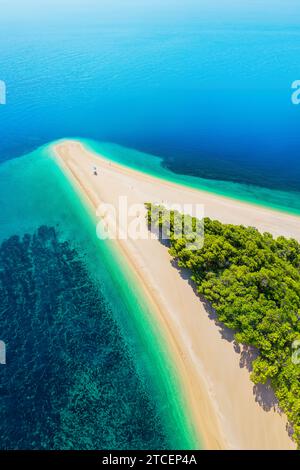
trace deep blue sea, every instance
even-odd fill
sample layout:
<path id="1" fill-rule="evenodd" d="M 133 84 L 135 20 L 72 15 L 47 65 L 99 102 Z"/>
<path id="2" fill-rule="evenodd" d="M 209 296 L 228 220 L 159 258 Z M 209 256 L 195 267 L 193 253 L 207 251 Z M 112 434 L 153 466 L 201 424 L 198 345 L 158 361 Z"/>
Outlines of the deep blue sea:
<path id="1" fill-rule="evenodd" d="M 300 78 L 300 24 L 297 3 L 292 0 L 283 3 L 278 1 L 246 2 L 241 7 L 231 0 L 216 0 L 200 2 L 188 0 L 184 6 L 173 0 L 168 0 L 164 6 L 155 1 L 79 1 L 45 2 L 43 9 L 35 0 L 4 2 L 0 17 L 0 78 L 7 84 L 7 106 L 0 106 L 0 159 L 4 160 L 27 152 L 46 142 L 62 137 L 85 137 L 119 144 L 162 157 L 164 165 L 176 172 L 212 179 L 235 181 L 286 190 L 300 190 L 300 106 L 291 104 L 292 82 Z"/>
<path id="2" fill-rule="evenodd" d="M 123 260 L 113 258 L 111 249 L 97 239 L 94 228 L 80 200 L 53 162 L 47 147 L 18 159 L 48 142 L 65 137 L 79 138 L 120 162 L 168 179 L 289 211 L 300 212 L 300 106 L 292 105 L 292 83 L 300 77 L 300 12 L 297 0 L 184 0 L 0 0 L 0 79 L 7 84 L 7 104 L 0 106 L 0 183 L 0 339 L 7 343 L 7 366 L 0 365 L 0 449 L 11 449 L 190 448 L 201 447 L 176 374 L 156 325 L 152 324 L 150 310 Z"/>

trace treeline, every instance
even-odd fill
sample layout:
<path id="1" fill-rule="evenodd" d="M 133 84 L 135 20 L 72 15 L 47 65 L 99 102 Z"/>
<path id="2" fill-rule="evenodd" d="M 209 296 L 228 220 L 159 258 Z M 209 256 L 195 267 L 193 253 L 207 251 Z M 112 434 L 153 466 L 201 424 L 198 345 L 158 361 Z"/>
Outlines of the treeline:
<path id="1" fill-rule="evenodd" d="M 208 218 L 204 218 L 204 244 L 199 243 L 199 249 L 190 242 L 194 238 L 196 243 L 201 234 L 193 235 L 196 219 L 185 215 L 183 223 L 182 213 L 167 210 L 161 206 L 146 204 L 149 224 L 162 235 L 170 238 L 170 254 L 177 260 L 179 268 L 188 268 L 199 294 L 209 301 L 216 312 L 219 320 L 225 325 L 235 331 L 235 338 L 237 342 L 253 346 L 259 350 L 259 357 L 253 361 L 252 381 L 256 384 L 270 382 L 281 407 L 286 414 L 293 429 L 295 440 L 300 448 L 300 340 L 300 308 L 300 244 L 295 240 L 281 236 L 276 239 L 269 233 L 261 233 L 255 228 L 222 223 Z M 181 235 L 183 225 L 185 229 Z"/>

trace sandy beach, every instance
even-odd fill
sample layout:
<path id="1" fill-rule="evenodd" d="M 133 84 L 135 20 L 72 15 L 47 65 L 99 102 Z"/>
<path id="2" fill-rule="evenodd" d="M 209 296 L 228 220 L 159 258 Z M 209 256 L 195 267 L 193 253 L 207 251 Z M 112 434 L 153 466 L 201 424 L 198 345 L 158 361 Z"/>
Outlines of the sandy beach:
<path id="1" fill-rule="evenodd" d="M 180 378 L 184 394 L 188 402 L 192 419 L 206 449 L 295 449 L 295 445 L 288 434 L 286 417 L 278 412 L 272 392 L 265 387 L 255 387 L 250 379 L 249 366 L 251 352 L 235 344 L 232 332 L 218 324 L 213 313 L 196 296 L 191 285 L 171 263 L 171 258 L 166 247 L 156 239 L 137 240 L 127 239 L 115 241 L 116 246 L 128 262 L 138 279 L 147 298 L 153 307 L 153 314 L 160 326 L 162 336 L 168 344 Z M 248 225 L 277 236 L 282 235 L 300 240 L 300 218 L 290 215 L 189 188 L 155 178 L 112 162 L 85 149 L 79 141 L 66 141 L 55 144 L 54 149 L 57 161 L 64 172 L 71 180 L 95 214 L 101 202 L 118 206 L 119 196 L 127 196 L 128 205 L 145 202 L 203 204 L 205 216 L 228 223 Z M 140 223 L 146 225 L 143 213 Z M 109 225 L 110 221 L 104 217 L 104 223 Z M 95 176 L 94 167 L 98 168 Z"/>

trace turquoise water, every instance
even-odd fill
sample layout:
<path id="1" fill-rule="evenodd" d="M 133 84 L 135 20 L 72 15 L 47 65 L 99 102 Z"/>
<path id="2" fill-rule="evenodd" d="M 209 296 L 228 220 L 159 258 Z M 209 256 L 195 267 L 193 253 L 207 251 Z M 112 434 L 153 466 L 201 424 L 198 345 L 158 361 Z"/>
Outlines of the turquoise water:
<path id="1" fill-rule="evenodd" d="M 193 188 L 202 190 L 244 201 L 299 215 L 300 213 L 300 192 L 290 191 L 281 191 L 247 184 L 224 181 L 214 181 L 202 178 L 179 174 L 175 173 L 164 167 L 162 158 L 161 158 L 131 149 L 108 143 L 101 143 L 87 139 L 79 139 L 86 147 L 93 151 L 102 155 L 107 158 L 116 162 L 132 168 L 172 182 L 182 184 Z"/>
<path id="2" fill-rule="evenodd" d="M 0 433 L 3 447 L 21 448 L 98 448 L 102 446 L 139 447 L 199 447 L 171 363 L 141 292 L 132 287 L 137 285 L 123 261 L 110 244 L 97 241 L 91 215 L 84 211 L 82 203 L 51 159 L 51 151 L 43 144 L 66 137 L 78 138 L 91 148 L 118 162 L 167 180 L 296 214 L 300 214 L 300 108 L 291 104 L 291 83 L 299 78 L 300 35 L 298 6 L 294 0 L 270 0 L 237 2 L 233 0 L 187 0 L 183 3 L 173 0 L 95 0 L 73 0 L 71 11 L 69 0 L 11 0 L 0 7 L 0 77 L 7 85 L 7 104 L 0 107 L 0 162 L 0 181 L 1 327 L 8 344 L 9 364 L 1 369 L 0 408 Z M 120 395 L 123 399 L 117 419 L 111 419 Z M 85 325 L 88 348 L 80 349 Z M 78 296 L 77 285 L 85 291 L 85 297 Z M 109 376 L 110 370 L 116 371 L 116 377 Z M 93 337 L 95 327 L 99 333 Z M 74 264 L 77 268 L 72 278 Z"/>
<path id="3" fill-rule="evenodd" d="M 7 343 L 7 365 L 0 368 L 0 448 L 29 449 L 161 448 L 196 448 L 200 446 L 168 351 L 154 321 L 151 311 L 129 270 L 112 246 L 97 239 L 94 224 L 91 216 L 52 158 L 51 149 L 45 147 L 20 159 L 11 160 L 0 166 L 1 212 L 0 251 L 0 298 L 1 339 Z"/>
<path id="4" fill-rule="evenodd" d="M 299 79 L 300 34 L 299 9 L 295 0 L 268 0 L 239 2 L 232 0 L 187 0 L 184 4 L 175 0 L 158 1 L 138 0 L 73 0 L 71 13 L 69 0 L 44 0 L 42 9 L 38 0 L 11 0 L 1 7 L 0 24 L 0 78 L 7 84 L 7 106 L 0 106 L 0 160 L 20 156 L 48 142 L 68 136 L 73 136 L 114 143 L 139 150 L 149 155 L 159 156 L 164 167 L 175 172 L 207 180 L 206 185 L 213 188 L 225 188 L 223 181 L 255 185 L 248 188 L 249 193 L 256 191 L 272 205 L 272 192 L 259 191 L 256 187 L 300 193 L 300 106 L 291 105 L 292 82 Z M 274 197 L 274 204 L 278 203 L 278 193 Z"/>

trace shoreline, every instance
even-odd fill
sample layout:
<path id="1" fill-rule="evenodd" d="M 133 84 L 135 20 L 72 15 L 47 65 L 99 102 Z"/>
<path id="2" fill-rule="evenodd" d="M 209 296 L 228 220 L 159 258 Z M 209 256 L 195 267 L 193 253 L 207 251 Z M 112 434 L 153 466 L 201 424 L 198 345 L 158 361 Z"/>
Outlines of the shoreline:
<path id="1" fill-rule="evenodd" d="M 117 255 L 121 255 L 129 267 L 133 272 L 134 278 L 139 281 L 143 295 L 147 300 L 148 305 L 155 314 L 156 319 L 158 319 L 163 332 L 160 332 L 161 339 L 167 340 L 167 345 L 164 345 L 176 371 L 180 376 L 180 393 L 183 394 L 183 398 L 187 405 L 188 410 L 196 436 L 196 441 L 202 445 L 207 449 L 220 450 L 228 448 L 225 436 L 222 435 L 221 431 L 216 432 L 218 425 L 214 420 L 215 411 L 211 414 L 210 409 L 211 405 L 210 400 L 202 400 L 206 396 L 199 390 L 198 394 L 191 393 L 190 387 L 186 386 L 189 381 L 183 359 L 183 354 L 176 338 L 170 329 L 168 323 L 160 305 L 153 296 L 138 267 L 121 242 L 114 243 L 113 249 L 117 251 Z M 58 153 L 55 146 L 61 144 L 55 144 L 54 151 L 57 163 L 63 172 L 65 176 L 70 178 L 84 205 L 90 210 L 94 212 L 95 206 L 93 199 L 93 195 L 85 190 L 78 179 L 70 170 L 64 159 Z M 207 420 L 210 424 L 203 433 L 203 419 L 207 413 Z M 203 407 L 203 412 L 199 414 L 197 403 L 198 398 L 202 401 Z M 96 217 L 91 213 L 94 222 L 97 222 Z M 152 321 L 156 320 L 153 317 Z"/>
<path id="2" fill-rule="evenodd" d="M 161 327 L 164 331 L 159 333 L 159 340 L 165 339 L 167 335 L 167 344 L 163 344 L 163 348 L 169 356 L 176 373 L 180 372 L 181 377 L 179 394 L 184 402 L 187 412 L 190 416 L 190 425 L 189 427 L 193 429 L 194 439 L 197 443 L 197 449 L 203 446 L 202 421 L 203 416 L 196 416 L 199 414 L 197 410 L 196 403 L 194 407 L 190 406 L 189 400 L 195 401 L 195 396 L 190 396 L 190 390 L 185 385 L 188 381 L 184 363 L 176 339 L 170 330 L 168 324 L 159 304 L 155 300 L 151 294 L 151 290 L 147 285 L 134 261 L 127 252 L 125 248 L 119 240 L 118 243 L 113 243 L 112 249 L 116 258 L 121 256 L 123 264 L 125 262 L 127 269 L 130 268 L 130 273 L 134 280 L 139 282 L 139 286 L 144 299 L 152 314 L 155 312 L 155 318 L 151 318 L 151 323 L 158 319 Z M 97 222 L 94 212 L 95 207 L 93 203 L 93 196 L 85 191 L 80 182 L 68 168 L 64 160 L 56 157 L 56 161 L 66 178 L 70 178 L 74 188 L 88 212 L 94 223 Z M 218 450 L 226 448 L 220 436 L 219 440 L 214 437 L 208 437 L 207 441 L 210 448 Z M 201 426 L 199 423 L 199 418 L 201 418 Z M 209 407 L 209 402 L 205 405 Z"/>
<path id="3" fill-rule="evenodd" d="M 207 449 L 296 448 L 285 431 L 286 419 L 275 411 L 265 412 L 255 400 L 248 371 L 240 367 L 238 356 L 231 342 L 221 339 L 219 326 L 210 319 L 201 302 L 192 291 L 192 287 L 181 278 L 177 270 L 170 265 L 170 258 L 166 249 L 155 240 L 148 242 L 146 251 L 144 243 L 118 240 L 115 244 L 135 273 L 148 300 L 153 306 L 153 312 L 162 330 L 162 335 L 167 342 L 175 363 L 197 432 Z M 284 219 L 285 232 L 300 240 L 299 219 L 295 216 L 236 202 L 208 193 L 203 194 L 200 190 L 188 188 L 155 178 L 117 164 L 87 150 L 80 143 L 72 141 L 62 141 L 54 144 L 54 152 L 58 163 L 93 210 L 98 207 L 99 203 L 112 201 L 119 194 L 127 193 L 132 201 L 156 202 L 158 194 L 164 198 L 171 195 L 179 200 L 204 198 L 210 217 L 233 223 L 245 223 L 242 218 L 261 229 L 270 228 L 276 236 L 282 234 L 282 219 Z M 96 178 L 91 174 L 90 167 L 94 162 L 101 170 L 101 176 Z M 188 309 L 190 317 L 185 316 Z M 247 216 L 250 210 L 252 217 Z M 223 359 L 219 364 L 218 357 Z"/>
<path id="4" fill-rule="evenodd" d="M 66 140 L 79 141 L 92 153 L 99 154 L 103 158 L 125 168 L 129 168 L 162 181 L 167 181 L 173 184 L 185 187 L 189 189 L 198 191 L 232 200 L 233 201 L 257 206 L 257 207 L 298 217 L 300 216 L 300 208 L 291 208 L 284 204 L 270 202 L 265 199 L 257 199 L 253 200 L 250 196 L 243 195 L 239 196 L 234 192 L 218 188 L 218 185 L 223 184 L 227 185 L 240 186 L 245 190 L 246 187 L 251 191 L 263 191 L 272 192 L 286 196 L 290 196 L 296 197 L 300 196 L 300 192 L 294 190 L 290 192 L 286 190 L 259 186 L 252 184 L 233 182 L 225 180 L 207 179 L 195 176 L 176 173 L 169 169 L 163 168 L 161 162 L 164 160 L 158 156 L 149 154 L 148 157 L 152 157 L 155 160 L 159 160 L 161 173 L 160 175 L 157 168 L 139 168 L 139 162 L 123 162 L 122 159 L 115 158 L 112 154 L 106 154 L 107 150 L 102 151 L 101 146 L 110 144 L 102 143 L 85 138 L 72 138 L 70 139 L 62 139 L 56 143 Z M 132 148 L 128 148 L 128 152 L 134 152 L 140 156 L 147 155 L 140 151 Z M 120 148 L 126 152 L 127 148 L 115 144 L 116 148 Z"/>
<path id="5" fill-rule="evenodd" d="M 137 297 L 142 293 L 143 301 L 147 304 L 145 314 L 155 311 L 163 324 L 165 323 L 160 311 L 159 307 L 154 301 L 149 290 L 144 282 L 137 269 L 133 268 L 133 264 L 122 244 L 115 244 L 114 242 L 112 247 L 111 243 L 108 248 L 110 254 L 118 264 L 120 269 L 125 270 L 130 280 L 139 283 L 139 290 L 134 292 Z M 69 179 L 73 189 L 80 199 L 84 209 L 88 211 L 88 216 L 93 223 L 98 223 L 94 213 L 94 207 L 90 197 L 86 193 L 78 181 L 69 171 L 63 160 L 59 161 L 56 156 L 56 163 L 59 167 L 65 177 Z M 175 357 L 181 361 L 181 356 L 177 357 L 177 350 L 173 336 L 169 338 L 168 344 L 162 343 L 161 332 L 154 331 L 158 329 L 156 324 L 153 332 L 159 342 L 159 348 L 164 353 L 163 356 L 167 355 L 168 361 L 170 361 L 172 372 L 178 373 L 178 360 L 174 361 L 174 350 L 175 352 Z M 202 437 L 196 429 L 190 418 L 187 431 L 192 438 L 188 442 L 194 441 L 195 447 L 191 450 L 202 449 L 203 443 Z M 186 402 L 188 393 L 183 393 L 182 388 L 182 383 L 179 390 L 177 390 L 180 400 L 180 405 L 184 405 L 184 416 L 189 408 Z M 150 321 L 152 329 L 156 318 L 151 318 Z M 184 367 L 182 367 L 182 375 L 185 375 Z M 176 382 L 178 381 L 178 377 L 176 377 Z"/>

